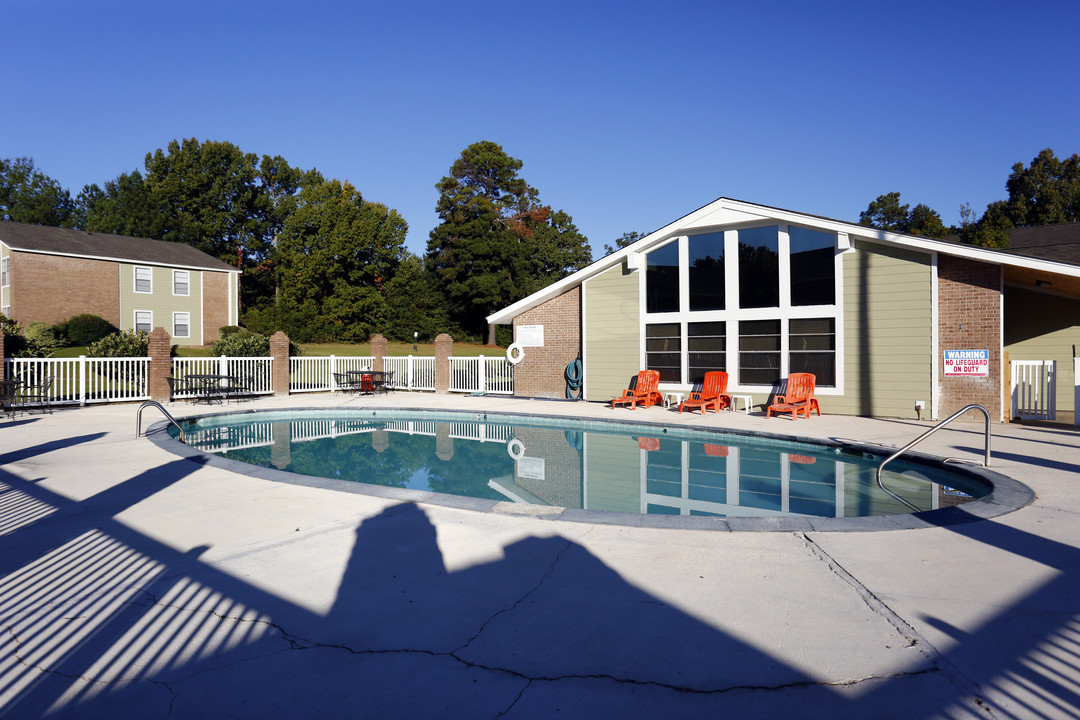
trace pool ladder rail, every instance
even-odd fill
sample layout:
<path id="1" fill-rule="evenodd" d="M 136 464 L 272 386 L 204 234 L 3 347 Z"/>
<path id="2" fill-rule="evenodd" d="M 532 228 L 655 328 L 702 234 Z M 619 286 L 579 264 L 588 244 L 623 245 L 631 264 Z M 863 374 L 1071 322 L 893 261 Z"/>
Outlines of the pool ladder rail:
<path id="1" fill-rule="evenodd" d="M 136 438 L 142 437 L 141 428 L 141 419 L 143 410 L 149 407 L 155 407 L 161 411 L 164 415 L 177 429 L 179 433 L 179 440 L 186 444 L 185 432 L 181 426 L 165 408 L 160 402 L 150 400 L 143 403 L 139 406 L 137 417 Z"/>
<path id="2" fill-rule="evenodd" d="M 970 404 L 948 417 L 897 451 L 881 463 L 878 467 L 876 476 L 878 487 L 916 512 L 919 509 L 884 486 L 882 478 L 883 468 L 890 462 L 909 450 L 920 442 L 970 410 L 977 409 L 984 415 L 985 423 L 985 455 L 982 467 L 990 468 L 991 450 L 991 444 L 990 415 L 986 408 L 978 404 Z M 956 458 L 946 458 L 943 462 L 972 462 Z"/>

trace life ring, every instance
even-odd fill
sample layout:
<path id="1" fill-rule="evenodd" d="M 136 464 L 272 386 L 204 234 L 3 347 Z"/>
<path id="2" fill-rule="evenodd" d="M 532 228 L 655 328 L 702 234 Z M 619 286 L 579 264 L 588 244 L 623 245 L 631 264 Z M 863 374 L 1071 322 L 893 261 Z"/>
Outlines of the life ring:
<path id="1" fill-rule="evenodd" d="M 525 448 L 522 442 L 516 438 L 512 438 L 507 445 L 507 451 L 511 458 L 515 460 L 521 460 L 524 456 Z"/>
<path id="2" fill-rule="evenodd" d="M 520 363 L 524 356 L 524 351 L 522 346 L 518 343 L 514 341 L 507 349 L 506 354 L 509 362 L 514 365 Z"/>

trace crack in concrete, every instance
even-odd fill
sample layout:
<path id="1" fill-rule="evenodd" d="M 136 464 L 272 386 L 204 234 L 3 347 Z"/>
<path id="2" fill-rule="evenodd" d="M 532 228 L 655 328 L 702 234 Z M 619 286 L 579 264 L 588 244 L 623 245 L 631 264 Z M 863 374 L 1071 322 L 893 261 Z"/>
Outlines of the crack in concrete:
<path id="1" fill-rule="evenodd" d="M 835 576 L 851 587 L 870 610 L 888 623 L 908 642 L 908 646 L 915 648 L 931 662 L 933 667 L 929 672 L 939 672 L 951 682 L 960 692 L 962 696 L 974 702 L 987 718 L 996 718 L 995 714 L 981 692 L 981 686 L 969 678 L 957 667 L 946 658 L 935 646 L 874 593 L 857 579 L 823 548 L 805 533 L 797 533 L 811 552 L 828 567 Z"/>

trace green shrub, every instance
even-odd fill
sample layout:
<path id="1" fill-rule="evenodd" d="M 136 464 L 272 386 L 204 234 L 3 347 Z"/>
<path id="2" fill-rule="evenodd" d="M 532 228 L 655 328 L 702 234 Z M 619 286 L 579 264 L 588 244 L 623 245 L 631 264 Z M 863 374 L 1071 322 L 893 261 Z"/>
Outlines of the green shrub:
<path id="1" fill-rule="evenodd" d="M 222 326 L 219 330 L 219 339 L 223 339 L 232 335 L 243 332 L 245 330 L 239 326 Z"/>
<path id="2" fill-rule="evenodd" d="M 26 342 L 25 357 L 40 357 L 44 358 L 53 357 L 56 350 L 64 345 L 52 326 L 47 323 L 39 321 L 35 321 L 28 324 L 23 332 Z"/>
<path id="3" fill-rule="evenodd" d="M 97 341 L 117 332 L 117 328 L 103 318 L 92 314 L 85 313 L 74 316 L 58 326 L 61 335 L 66 337 L 68 344 L 76 346 L 88 346 Z"/>
<path id="4" fill-rule="evenodd" d="M 210 353 L 214 356 L 245 357 L 265 357 L 270 355 L 270 345 L 268 337 L 258 334 L 244 331 L 227 335 L 212 344 Z"/>
<path id="5" fill-rule="evenodd" d="M 148 357 L 148 332 L 128 330 L 108 335 L 90 344 L 87 351 L 89 357 Z"/>

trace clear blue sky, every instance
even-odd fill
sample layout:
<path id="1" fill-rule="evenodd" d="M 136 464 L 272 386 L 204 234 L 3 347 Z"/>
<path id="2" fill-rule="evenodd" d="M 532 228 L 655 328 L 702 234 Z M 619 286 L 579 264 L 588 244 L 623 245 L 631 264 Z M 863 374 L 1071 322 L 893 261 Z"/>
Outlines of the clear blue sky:
<path id="1" fill-rule="evenodd" d="M 541 200 L 570 214 L 598 254 L 626 231 L 651 231 L 721 196 L 853 221 L 877 195 L 899 190 L 905 203 L 927 203 L 953 225 L 966 201 L 980 214 L 988 202 L 1006 197 L 1004 183 L 1014 162 L 1028 163 L 1045 146 L 1062 158 L 1080 151 L 1080 55 L 1077 51 L 1080 5 L 1076 0 L 853 2 L 468 2 L 232 2 L 0 0 L 4 31 L 0 54 L 5 79 L 0 106 L 0 157 L 33 156 L 37 168 L 76 194 L 85 185 L 142 168 L 145 154 L 183 137 L 232 142 L 246 152 L 283 156 L 290 164 L 352 182 L 366 197 L 397 209 L 409 223 L 408 247 L 421 254 L 437 221 L 435 184 L 469 143 L 491 139 L 525 164 L 520 175 L 540 191 Z"/>

